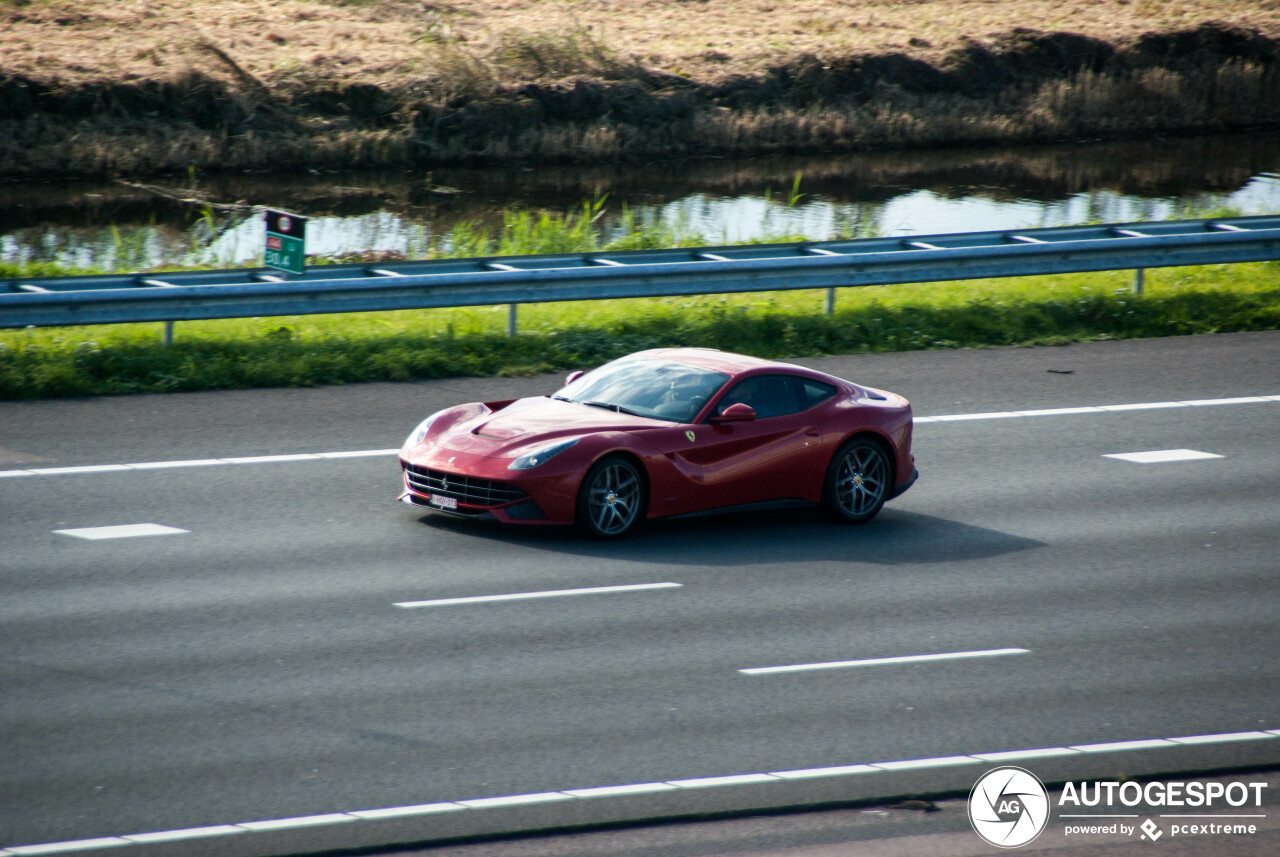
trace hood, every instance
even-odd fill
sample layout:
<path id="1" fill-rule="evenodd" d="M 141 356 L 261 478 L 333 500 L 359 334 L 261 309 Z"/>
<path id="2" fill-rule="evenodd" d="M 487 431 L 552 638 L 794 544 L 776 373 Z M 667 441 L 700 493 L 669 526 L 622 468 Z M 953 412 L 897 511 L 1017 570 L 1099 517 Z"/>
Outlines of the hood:
<path id="1" fill-rule="evenodd" d="M 502 458 L 514 458 L 542 445 L 564 438 L 602 432 L 643 430 L 671 424 L 665 421 L 617 413 L 599 408 L 541 397 L 518 400 L 500 411 L 483 415 L 452 427 L 434 440 L 436 446 L 453 451 Z"/>

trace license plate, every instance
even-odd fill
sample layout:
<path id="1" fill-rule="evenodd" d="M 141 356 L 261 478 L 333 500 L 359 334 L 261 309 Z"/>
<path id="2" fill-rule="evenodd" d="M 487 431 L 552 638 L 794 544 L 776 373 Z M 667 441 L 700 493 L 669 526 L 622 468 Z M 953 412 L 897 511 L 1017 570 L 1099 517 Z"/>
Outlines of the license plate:
<path id="1" fill-rule="evenodd" d="M 429 503 L 442 509 L 452 510 L 456 510 L 458 506 L 458 502 L 456 498 L 433 494 L 429 496 Z"/>

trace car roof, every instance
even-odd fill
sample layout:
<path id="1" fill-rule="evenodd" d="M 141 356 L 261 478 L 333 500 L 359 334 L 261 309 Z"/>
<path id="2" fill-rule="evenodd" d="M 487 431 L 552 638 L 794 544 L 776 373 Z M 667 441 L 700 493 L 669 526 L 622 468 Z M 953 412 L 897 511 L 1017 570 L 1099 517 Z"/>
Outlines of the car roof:
<path id="1" fill-rule="evenodd" d="M 637 356 L 667 359 L 696 366 L 713 371 L 736 375 L 748 370 L 766 367 L 775 367 L 783 365 L 775 362 L 754 357 L 709 348 L 678 347 L 654 349 L 640 352 Z"/>
<path id="2" fill-rule="evenodd" d="M 643 356 L 666 359 L 697 366 L 702 368 L 735 376 L 754 370 L 769 369 L 802 375 L 813 378 L 825 378 L 838 381 L 827 374 L 797 365 L 708 348 L 679 347 L 654 349 L 640 352 L 635 356 Z"/>

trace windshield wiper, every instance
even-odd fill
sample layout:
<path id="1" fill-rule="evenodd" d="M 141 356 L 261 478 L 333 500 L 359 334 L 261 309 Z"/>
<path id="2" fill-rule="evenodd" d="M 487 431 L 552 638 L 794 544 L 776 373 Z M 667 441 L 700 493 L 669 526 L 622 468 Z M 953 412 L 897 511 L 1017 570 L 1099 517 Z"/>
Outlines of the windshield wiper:
<path id="1" fill-rule="evenodd" d="M 570 402 L 575 402 L 570 398 L 558 395 L 551 395 L 550 398 L 561 401 Z"/>
<path id="2" fill-rule="evenodd" d="M 599 401 L 578 401 L 577 403 L 593 407 L 619 412 L 619 406 L 610 403 Z"/>

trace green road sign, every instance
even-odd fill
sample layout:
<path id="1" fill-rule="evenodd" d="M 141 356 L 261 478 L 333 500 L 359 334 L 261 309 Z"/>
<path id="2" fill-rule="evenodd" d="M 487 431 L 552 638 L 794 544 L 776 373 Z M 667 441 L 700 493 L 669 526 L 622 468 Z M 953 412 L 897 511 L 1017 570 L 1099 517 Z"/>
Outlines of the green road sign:
<path id="1" fill-rule="evenodd" d="M 266 241 L 264 257 L 264 266 L 294 274 L 303 274 L 305 266 L 305 234 L 306 218 L 276 211 L 268 210 L 266 214 Z"/>

